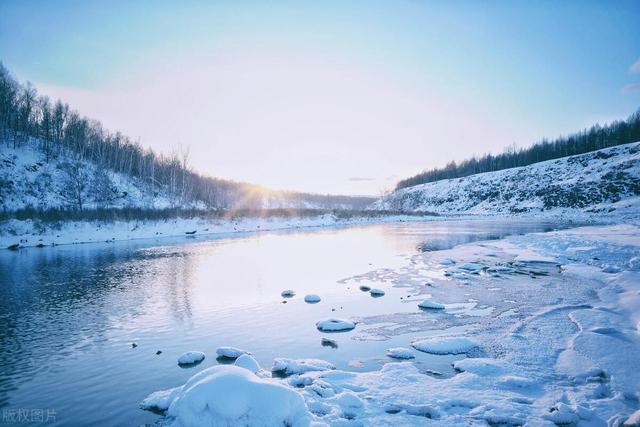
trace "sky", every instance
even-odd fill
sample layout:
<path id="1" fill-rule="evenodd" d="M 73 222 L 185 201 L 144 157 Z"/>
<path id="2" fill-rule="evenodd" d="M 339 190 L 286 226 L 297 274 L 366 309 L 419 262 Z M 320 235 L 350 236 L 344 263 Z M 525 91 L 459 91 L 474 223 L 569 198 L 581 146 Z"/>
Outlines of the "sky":
<path id="1" fill-rule="evenodd" d="M 640 107 L 640 1 L 402 1 L 152 1 L 66 1 L 0 0 L 0 60 L 21 81 L 32 81 L 40 93 L 64 100 L 77 110 L 161 153 L 188 149 L 191 167 L 204 175 L 262 184 L 271 188 L 322 193 L 376 195 L 393 187 L 396 181 L 429 168 L 489 152 L 501 152 L 507 145 L 527 146 L 545 137 L 554 137 L 627 116 Z"/>

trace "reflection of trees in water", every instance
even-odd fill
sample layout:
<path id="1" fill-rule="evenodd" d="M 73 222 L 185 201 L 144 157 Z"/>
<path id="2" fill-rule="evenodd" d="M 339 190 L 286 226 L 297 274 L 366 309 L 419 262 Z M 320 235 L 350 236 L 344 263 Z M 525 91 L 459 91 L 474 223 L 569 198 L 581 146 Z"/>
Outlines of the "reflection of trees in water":
<path id="1" fill-rule="evenodd" d="M 71 354 L 88 343 L 92 346 L 107 341 L 109 331 L 115 322 L 126 325 L 130 319 L 147 314 L 153 300 L 165 292 L 168 297 L 174 314 L 181 319 L 191 316 L 189 289 L 193 261 L 180 250 L 174 252 L 152 251 L 138 251 L 139 244 L 117 243 L 106 246 L 87 245 L 23 250 L 16 252 L 3 251 L 0 255 L 0 361 L 0 408 L 10 403 L 10 392 L 35 377 L 40 369 L 45 369 L 56 363 L 56 358 Z"/>

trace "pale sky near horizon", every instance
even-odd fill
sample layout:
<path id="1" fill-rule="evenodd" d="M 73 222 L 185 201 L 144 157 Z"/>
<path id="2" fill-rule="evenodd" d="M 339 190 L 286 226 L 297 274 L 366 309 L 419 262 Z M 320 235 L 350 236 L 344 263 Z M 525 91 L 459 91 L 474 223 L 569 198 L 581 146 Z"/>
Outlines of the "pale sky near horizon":
<path id="1" fill-rule="evenodd" d="M 574 132 L 595 123 L 625 118 L 640 106 L 640 1 L 550 1 L 379 1 L 275 2 L 63 1 L 0 1 L 0 60 L 21 81 L 30 80 L 41 93 L 63 99 L 80 112 L 101 121 L 109 130 L 120 131 L 157 151 L 168 152 L 173 147 L 189 148 L 192 168 L 206 175 L 257 183 L 273 188 L 325 193 L 375 194 L 424 169 L 487 152 L 499 152 L 508 145 L 526 146 L 540 139 Z"/>

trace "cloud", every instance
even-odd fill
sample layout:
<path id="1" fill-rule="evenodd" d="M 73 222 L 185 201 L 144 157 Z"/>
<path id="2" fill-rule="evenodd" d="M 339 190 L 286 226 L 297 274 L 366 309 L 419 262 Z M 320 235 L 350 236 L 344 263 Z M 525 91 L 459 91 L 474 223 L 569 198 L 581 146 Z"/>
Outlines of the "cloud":
<path id="1" fill-rule="evenodd" d="M 375 179 L 376 178 L 366 177 L 350 177 L 348 180 L 351 182 L 355 182 L 370 181 L 374 181 Z"/>
<path id="2" fill-rule="evenodd" d="M 629 68 L 629 72 L 632 73 L 636 74 L 640 73 L 640 58 L 632 64 Z"/>
<path id="3" fill-rule="evenodd" d="M 623 87 L 622 91 L 625 93 L 631 93 L 640 92 L 640 83 L 632 83 L 634 84 L 629 84 Z"/>

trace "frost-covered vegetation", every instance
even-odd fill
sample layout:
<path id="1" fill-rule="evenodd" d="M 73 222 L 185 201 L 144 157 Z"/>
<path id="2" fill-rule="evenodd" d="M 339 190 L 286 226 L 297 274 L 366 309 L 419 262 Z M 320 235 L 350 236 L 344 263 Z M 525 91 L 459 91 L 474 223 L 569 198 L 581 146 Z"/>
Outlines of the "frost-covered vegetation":
<path id="1" fill-rule="evenodd" d="M 513 146 L 508 148 L 504 153 L 496 155 L 487 154 L 478 158 L 474 157 L 459 163 L 453 161 L 443 168 L 437 168 L 426 171 L 409 178 L 402 180 L 397 184 L 396 189 L 405 188 L 421 184 L 447 179 L 459 178 L 481 173 L 497 171 L 510 168 L 526 166 L 539 162 L 585 153 L 619 145 L 640 141 L 640 109 L 626 120 L 614 122 L 605 126 L 595 125 L 589 129 L 566 137 L 561 137 L 551 141 L 544 140 L 530 147 L 517 149 Z"/>
<path id="2" fill-rule="evenodd" d="M 640 195 L 640 143 L 636 142 L 574 156 L 542 162 L 527 166 L 473 175 L 463 178 L 447 179 L 400 189 L 382 198 L 373 205 L 378 209 L 391 209 L 411 212 L 428 211 L 443 214 L 465 213 L 470 214 L 495 214 L 532 213 L 555 210 L 569 210 L 599 214 L 635 207 Z"/>

